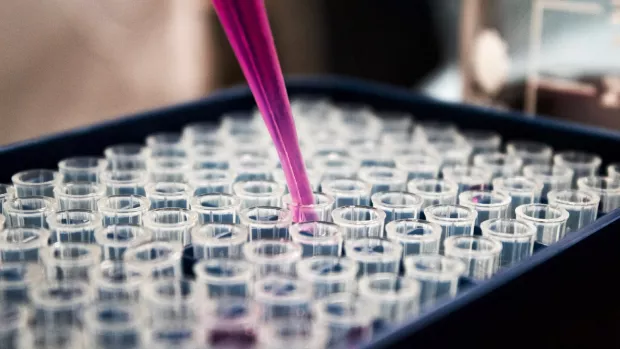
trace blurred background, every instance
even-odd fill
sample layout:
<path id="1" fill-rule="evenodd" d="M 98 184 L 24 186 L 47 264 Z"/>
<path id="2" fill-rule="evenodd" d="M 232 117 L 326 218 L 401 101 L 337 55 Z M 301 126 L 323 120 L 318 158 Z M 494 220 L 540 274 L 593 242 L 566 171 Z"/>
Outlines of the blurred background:
<path id="1" fill-rule="evenodd" d="M 396 85 L 445 100 L 471 103 L 491 108 L 512 109 L 616 129 L 620 128 L 620 0 L 265 0 L 284 72 L 288 75 L 331 74 L 350 76 Z M 132 113 L 201 97 L 216 89 L 242 83 L 244 79 L 208 0 L 18 0 L 3 0 L 0 9 L 0 144 L 5 144 Z"/>

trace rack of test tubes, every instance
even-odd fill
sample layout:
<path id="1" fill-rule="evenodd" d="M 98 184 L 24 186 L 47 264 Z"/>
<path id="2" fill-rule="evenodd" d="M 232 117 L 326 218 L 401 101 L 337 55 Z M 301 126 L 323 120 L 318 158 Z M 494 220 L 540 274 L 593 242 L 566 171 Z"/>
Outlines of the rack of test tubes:
<path id="1" fill-rule="evenodd" d="M 491 131 L 460 130 L 453 124 L 442 122 L 415 122 L 411 114 L 382 114 L 364 106 L 337 104 L 325 100 L 295 99 L 292 104 L 307 172 L 314 193 L 314 204 L 294 207 L 272 143 L 258 113 L 224 114 L 220 123 L 193 123 L 180 130 L 149 135 L 144 143 L 110 145 L 101 157 L 71 157 L 58 162 L 58 169 L 33 169 L 14 174 L 11 185 L 3 185 L 0 243 L 0 348 L 132 349 L 151 348 L 351 348 L 366 342 L 379 332 L 432 310 L 434 306 L 524 260 L 534 253 L 578 231 L 620 205 L 620 165 L 609 165 L 607 176 L 600 176 L 601 157 L 577 150 L 557 152 L 546 144 L 529 140 L 502 142 L 502 136 Z M 292 210 L 302 213 L 294 223 Z"/>

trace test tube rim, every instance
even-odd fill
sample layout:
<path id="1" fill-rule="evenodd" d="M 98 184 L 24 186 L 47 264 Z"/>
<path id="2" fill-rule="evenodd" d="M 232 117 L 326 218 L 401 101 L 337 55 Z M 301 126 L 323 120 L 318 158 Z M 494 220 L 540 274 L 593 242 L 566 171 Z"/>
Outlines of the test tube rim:
<path id="1" fill-rule="evenodd" d="M 459 164 L 453 164 L 455 165 L 444 166 L 441 171 L 442 175 L 445 179 L 451 180 L 455 182 L 462 182 L 453 178 L 475 178 L 479 177 L 489 182 L 491 181 L 492 174 L 490 173 L 483 167 L 475 165 Z M 457 173 L 456 174 L 457 170 L 466 170 L 467 174 Z M 471 172 L 478 171 L 478 173 L 474 174 Z M 451 178 L 445 178 L 449 176 Z"/>
<path id="2" fill-rule="evenodd" d="M 348 326 L 355 324 L 359 324 L 363 326 L 371 326 L 374 314 L 369 311 L 366 303 L 361 300 L 356 298 L 353 294 L 345 293 L 336 293 L 316 301 L 313 308 L 314 308 L 317 322 L 322 323 L 330 323 Z M 345 317 L 332 314 L 326 310 L 330 303 L 340 303 L 353 304 L 354 306 L 363 311 L 358 311 L 353 315 L 349 314 Z"/>
<path id="3" fill-rule="evenodd" d="M 64 231 L 79 231 L 85 228 L 89 227 L 96 230 L 102 226 L 102 217 L 101 213 L 92 210 L 80 209 L 70 209 L 66 210 L 60 210 L 52 212 L 46 216 L 46 221 L 49 227 L 49 231 L 54 231 L 58 229 L 62 229 Z M 74 224 L 59 223 L 56 218 L 62 214 L 75 214 L 83 214 L 88 215 L 90 219 L 86 222 L 81 222 Z"/>
<path id="4" fill-rule="evenodd" d="M 254 296 L 257 302 L 285 302 L 291 304 L 295 304 L 301 302 L 306 302 L 310 303 L 312 299 L 312 287 L 305 280 L 279 275 L 266 275 L 266 276 L 255 281 L 252 288 Z M 284 296 L 276 295 L 264 291 L 262 286 L 264 286 L 270 282 L 281 282 L 285 280 L 296 285 L 295 291 L 298 291 L 294 294 L 288 294 Z"/>
<path id="5" fill-rule="evenodd" d="M 426 220 L 418 219 L 402 219 L 392 221 L 386 224 L 386 234 L 388 239 L 392 239 L 397 240 L 400 242 L 426 242 L 439 241 L 441 236 L 442 230 L 441 226 L 437 223 Z M 431 233 L 429 234 L 423 234 L 409 235 L 398 232 L 396 225 L 404 223 L 413 223 L 417 225 L 421 225 L 430 227 Z"/>
<path id="6" fill-rule="evenodd" d="M 239 219 L 242 226 L 246 226 L 267 227 L 282 225 L 289 225 L 292 221 L 292 216 L 290 211 L 286 209 L 280 207 L 272 206 L 257 206 L 253 207 L 250 207 L 243 209 L 239 212 Z M 277 221 L 262 221 L 249 218 L 249 213 L 253 210 L 258 210 L 261 209 L 267 209 L 277 211 L 279 216 Z"/>
<path id="7" fill-rule="evenodd" d="M 252 280 L 253 274 L 252 264 L 247 261 L 240 259 L 219 258 L 203 259 L 195 264 L 192 268 L 198 282 L 205 282 L 213 284 L 218 284 L 222 285 L 231 284 Z M 217 263 L 222 262 L 244 267 L 241 272 L 232 276 L 219 276 L 210 274 L 205 272 L 205 268 L 212 263 Z"/>
<path id="8" fill-rule="evenodd" d="M 150 206 L 150 201 L 144 196 L 133 194 L 120 194 L 114 195 L 105 196 L 97 201 L 97 206 L 98 210 L 102 215 L 113 214 L 122 216 L 126 215 L 130 215 L 138 213 L 142 214 L 148 211 Z M 119 199 L 121 198 L 128 198 L 137 200 L 140 204 L 139 206 L 127 209 L 122 209 L 114 208 L 109 205 L 110 201 L 114 199 Z"/>
<path id="9" fill-rule="evenodd" d="M 100 183 L 92 182 L 65 182 L 67 183 L 62 183 L 53 189 L 55 198 L 60 199 L 78 199 L 82 200 L 93 199 L 99 197 L 104 197 L 106 190 L 105 186 Z M 87 186 L 96 188 L 96 190 L 87 194 L 69 194 L 64 190 L 62 190 L 72 186 Z"/>
<path id="10" fill-rule="evenodd" d="M 190 233 L 192 244 L 195 248 L 197 244 L 213 246 L 214 247 L 222 247 L 240 244 L 247 241 L 249 235 L 247 231 L 237 224 L 229 223 L 221 223 L 211 222 L 193 227 Z M 235 236 L 228 239 L 220 239 L 218 238 L 205 236 L 205 234 L 201 233 L 203 229 L 207 229 L 216 226 L 230 228 L 230 232 Z"/>
<path id="11" fill-rule="evenodd" d="M 249 181 L 245 181 L 237 182 L 233 184 L 233 193 L 238 197 L 246 197 L 259 198 L 267 196 L 273 196 L 281 198 L 284 195 L 285 189 L 283 185 L 274 181 L 270 180 L 253 180 Z M 264 192 L 256 193 L 250 192 L 245 189 L 247 185 L 257 185 L 260 184 L 264 185 L 267 184 L 271 187 L 270 192 Z"/>
<path id="12" fill-rule="evenodd" d="M 112 224 L 114 225 L 102 226 L 95 230 L 94 237 L 96 242 L 102 246 L 111 247 L 128 247 L 142 244 L 151 241 L 153 237 L 153 232 L 149 229 L 145 227 L 137 225 L 129 224 Z M 123 240 L 125 241 L 112 240 L 107 237 L 107 233 L 112 229 L 118 229 L 120 228 L 128 228 L 133 231 L 133 230 L 137 230 L 141 232 L 141 234 L 135 235 L 133 239 Z"/>
<path id="13" fill-rule="evenodd" d="M 349 205 L 345 206 L 341 206 L 334 209 L 331 213 L 332 218 L 333 222 L 341 226 L 354 226 L 374 224 L 384 224 L 386 213 L 381 210 L 371 206 L 359 205 Z M 372 213 L 377 216 L 373 218 L 368 220 L 357 221 L 349 220 L 345 218 L 342 218 L 341 213 L 347 209 L 362 209 Z"/>
<path id="14" fill-rule="evenodd" d="M 555 177 L 566 177 L 565 180 L 570 183 L 574 175 L 574 171 L 569 167 L 556 165 L 546 164 L 538 164 L 534 163 L 523 166 L 523 176 L 527 178 L 538 178 L 542 183 L 548 182 L 552 182 Z M 551 174 L 543 174 L 535 170 L 535 169 L 545 168 L 551 170 Z M 558 174 L 554 173 L 558 170 L 561 171 L 565 171 L 565 173 Z"/>
<path id="15" fill-rule="evenodd" d="M 533 193 L 536 195 L 540 195 L 541 191 L 543 190 L 544 184 L 537 179 L 523 176 L 510 176 L 506 177 L 497 177 L 492 180 L 493 191 L 503 192 L 510 196 L 511 196 L 511 193 L 515 193 L 524 194 Z M 506 188 L 505 182 L 510 180 L 515 181 L 524 181 L 529 183 L 533 186 L 530 188 Z"/>
<path id="16" fill-rule="evenodd" d="M 137 143 L 120 143 L 109 146 L 104 149 L 104 154 L 105 158 L 109 160 L 116 157 L 116 158 L 120 157 L 125 158 L 137 158 L 141 157 L 145 159 L 147 158 L 150 152 L 147 147 L 141 144 Z M 119 149 L 130 148 L 138 149 L 139 150 L 135 153 L 128 154 L 124 152 L 119 153 Z"/>
<path id="17" fill-rule="evenodd" d="M 381 183 L 382 184 L 386 183 L 391 185 L 403 183 L 407 183 L 408 174 L 402 169 L 384 166 L 373 166 L 371 167 L 363 167 L 359 169 L 358 174 L 359 179 L 368 183 L 372 185 L 373 184 Z M 375 173 L 381 171 L 390 172 L 390 177 L 385 177 L 375 178 L 376 174 Z"/>
<path id="18" fill-rule="evenodd" d="M 44 196 L 34 196 L 18 197 L 16 196 L 6 200 L 3 207 L 5 212 L 10 212 L 15 214 L 28 215 L 44 213 L 55 211 L 57 207 L 56 201 L 52 198 Z M 33 210 L 16 208 L 10 204 L 21 200 L 40 200 L 46 203 L 44 206 Z"/>
<path id="19" fill-rule="evenodd" d="M 522 158 L 524 153 L 531 158 L 541 159 L 539 160 L 547 159 L 550 161 L 553 155 L 553 148 L 549 145 L 542 142 L 525 139 L 514 139 L 506 143 L 506 153 L 515 155 Z M 517 146 L 525 146 L 531 146 L 540 147 L 540 150 L 537 152 L 526 151 L 520 150 L 522 151 L 517 150 Z"/>
<path id="20" fill-rule="evenodd" d="M 455 195 L 458 193 L 458 184 L 453 181 L 445 179 L 431 178 L 417 178 L 410 180 L 407 184 L 407 188 L 410 192 L 429 198 L 438 198 Z M 437 184 L 446 185 L 448 189 L 437 192 L 422 191 L 417 188 L 417 185 L 424 183 L 430 183 L 433 182 L 437 185 Z"/>
<path id="21" fill-rule="evenodd" d="M 0 270 L 7 268 L 19 268 L 26 271 L 25 273 L 26 277 L 16 280 L 0 278 L 0 289 L 15 288 L 22 288 L 25 286 L 29 286 L 32 284 L 36 284 L 45 280 L 45 273 L 41 265 L 36 263 L 30 263 L 20 261 L 16 262 L 4 262 L 0 263 Z"/>
<path id="22" fill-rule="evenodd" d="M 485 221 L 480 224 L 480 228 L 482 232 L 483 236 L 487 236 L 493 239 L 499 240 L 503 242 L 511 241 L 530 240 L 535 239 L 537 231 L 535 226 L 530 222 L 522 220 L 510 218 L 494 218 Z M 503 222 L 512 224 L 517 225 L 521 225 L 527 227 L 528 232 L 522 233 L 507 233 L 498 231 L 491 229 L 491 225 L 498 222 Z"/>
<path id="23" fill-rule="evenodd" d="M 566 189 L 559 191 L 550 191 L 547 196 L 548 196 L 548 200 L 551 205 L 555 205 L 568 206 L 572 208 L 577 208 L 582 209 L 590 207 L 598 208 L 600 201 L 600 196 L 594 192 L 577 189 Z M 581 202 L 569 201 L 564 199 L 560 199 L 559 196 L 567 193 L 571 193 L 571 195 L 577 194 L 578 195 L 583 195 L 589 197 L 591 201 L 585 202 Z"/>
<path id="24" fill-rule="evenodd" d="M 200 302 L 199 301 L 200 286 L 195 281 L 184 278 L 161 278 L 157 279 L 148 279 L 140 285 L 140 295 L 141 299 L 147 306 L 149 308 L 153 306 L 166 306 L 170 305 L 170 299 L 161 295 L 160 287 L 173 283 L 186 283 L 191 286 L 190 296 L 181 298 L 173 297 L 174 303 L 178 302 L 184 305 L 189 305 Z"/>
<path id="25" fill-rule="evenodd" d="M 183 247 L 181 243 L 157 241 L 152 241 L 147 243 L 127 248 L 123 257 L 123 261 L 126 262 L 128 267 L 133 268 L 139 268 L 143 266 L 150 266 L 164 263 L 173 263 L 180 262 L 182 257 Z M 136 257 L 136 254 L 140 252 L 144 249 L 153 249 L 151 248 L 163 249 L 169 251 L 165 260 L 160 260 L 159 258 L 146 260 L 140 259 Z"/>
<path id="26" fill-rule="evenodd" d="M 359 265 L 356 261 L 346 257 L 340 256 L 312 256 L 314 257 L 302 259 L 296 263 L 296 273 L 313 282 L 317 281 L 337 283 L 339 282 L 355 280 L 359 270 Z M 334 265 L 336 264 L 345 266 L 345 271 L 337 274 L 320 275 L 312 272 L 314 263 L 321 263 Z"/>
<path id="27" fill-rule="evenodd" d="M 289 229 L 289 233 L 293 241 L 298 243 L 309 244 L 333 243 L 334 239 L 339 245 L 343 243 L 344 237 L 343 229 L 335 223 L 322 221 L 307 221 L 303 222 L 297 222 L 293 223 Z M 304 225 L 321 225 L 335 230 L 331 231 L 329 235 L 316 237 L 317 236 L 310 237 L 301 235 L 301 226 Z"/>
<path id="28" fill-rule="evenodd" d="M 152 148 L 152 146 L 157 146 L 162 145 L 160 140 L 157 139 L 166 138 L 164 145 L 168 146 L 171 145 L 171 146 L 175 145 L 182 146 L 182 132 L 164 131 L 158 131 L 160 132 L 155 132 L 148 135 L 145 139 L 145 143 L 148 148 Z M 167 138 L 171 136 L 177 140 L 173 142 L 169 142 Z"/>
<path id="29" fill-rule="evenodd" d="M 435 169 L 441 167 L 442 160 L 440 156 L 431 155 L 436 153 L 435 149 L 432 153 L 418 153 L 402 155 L 397 155 L 394 159 L 395 164 L 396 168 L 406 171 L 412 168 L 423 168 L 426 170 L 431 169 Z M 413 161 L 415 160 L 424 160 L 422 161 Z"/>
<path id="30" fill-rule="evenodd" d="M 179 197 L 190 196 L 193 194 L 194 188 L 190 185 L 186 183 L 179 182 L 161 181 L 156 182 L 151 182 L 146 184 L 145 188 L 146 198 L 150 197 L 167 198 L 173 199 Z M 157 191 L 159 186 L 174 186 L 182 188 L 182 190 L 173 192 L 168 192 L 164 193 Z"/>
<path id="31" fill-rule="evenodd" d="M 143 225 L 151 229 L 158 228 L 162 229 L 171 228 L 192 228 L 197 225 L 198 219 L 198 213 L 187 209 L 182 208 L 170 207 L 165 208 L 161 208 L 148 210 L 142 214 Z M 174 212 L 178 212 L 183 213 L 183 216 L 186 217 L 183 221 L 175 223 L 165 223 L 157 222 L 155 215 L 163 212 L 171 213 Z"/>
<path id="32" fill-rule="evenodd" d="M 0 238 L 0 250 L 4 251 L 9 250 L 22 250 L 26 248 L 36 248 L 40 249 L 45 247 L 48 245 L 48 241 L 52 233 L 47 229 L 40 227 L 35 227 L 31 226 L 29 227 L 10 227 L 6 229 L 1 231 Z M 10 243 L 6 241 L 9 233 L 20 230 L 36 231 L 39 237 L 31 241 L 24 242 L 20 242 L 19 244 Z M 4 217 L 1 218 L 0 223 L 4 222 L 3 221 Z"/>
<path id="33" fill-rule="evenodd" d="M 392 273 L 374 273 L 376 274 L 364 275 L 358 282 L 358 291 L 361 298 L 367 297 L 373 301 L 379 299 L 394 302 L 410 299 L 414 300 L 419 297 L 421 290 L 421 285 L 417 280 L 405 277 Z M 397 293 L 392 291 L 384 293 L 377 292 L 371 287 L 371 283 L 377 279 L 390 279 L 399 280 L 402 284 L 403 282 L 407 283 L 409 287 L 405 291 L 407 292 L 399 292 Z"/>
<path id="34" fill-rule="evenodd" d="M 486 147 L 493 146 L 497 148 L 498 150 L 501 145 L 502 141 L 501 134 L 493 130 L 479 129 L 465 129 L 460 132 L 466 140 L 475 148 L 484 146 Z M 482 135 L 488 137 L 478 137 Z M 477 137 L 471 137 L 473 136 L 479 136 Z"/>
<path id="35" fill-rule="evenodd" d="M 424 213 L 427 221 L 435 221 L 445 223 L 466 223 L 471 221 L 474 222 L 476 221 L 478 214 L 476 210 L 470 207 L 464 205 L 456 204 L 436 204 L 424 208 Z M 462 209 L 468 212 L 467 217 L 459 217 L 455 218 L 447 217 L 440 217 L 433 211 L 440 208 L 451 208 Z"/>
<path id="36" fill-rule="evenodd" d="M 89 279 L 93 285 L 103 286 L 109 289 L 124 289 L 128 286 L 136 289 L 137 290 L 141 284 L 147 277 L 142 272 L 132 268 L 121 260 L 104 260 L 96 264 L 89 270 Z M 126 276 L 122 283 L 110 281 L 108 277 L 104 276 L 104 267 L 108 265 L 112 265 L 112 267 L 121 266 Z"/>
<path id="37" fill-rule="evenodd" d="M 76 305 L 82 304 L 85 305 L 94 299 L 94 290 L 84 281 L 71 280 L 69 281 L 55 281 L 32 285 L 33 289 L 30 295 L 32 298 L 32 302 L 36 308 L 37 308 L 43 305 L 56 310 L 61 309 L 71 308 Z M 61 287 L 65 288 L 70 286 L 75 289 L 80 289 L 80 295 L 76 298 L 72 298 L 69 302 L 66 298 L 52 299 L 54 300 L 45 299 L 40 293 L 55 287 Z"/>
<path id="38" fill-rule="evenodd" d="M 599 155 L 591 152 L 582 151 L 578 150 L 566 150 L 555 153 L 553 159 L 553 164 L 558 165 L 564 164 L 574 168 L 584 169 L 601 166 L 602 160 Z M 564 158 L 569 155 L 578 155 L 576 154 L 592 157 L 590 161 L 585 162 L 583 161 L 579 162 L 573 161 L 568 161 Z"/>
<path id="39" fill-rule="evenodd" d="M 49 267 L 53 266 L 70 267 L 85 267 L 97 264 L 101 262 L 101 255 L 102 255 L 100 247 L 96 245 L 83 243 L 74 243 L 72 242 L 62 243 L 57 242 L 41 249 L 40 258 L 44 266 Z M 80 255 L 79 258 L 65 259 L 56 258 L 54 255 L 56 248 L 76 248 L 88 251 L 88 253 L 84 255 Z"/>
<path id="40" fill-rule="evenodd" d="M 289 193 L 282 196 L 282 202 L 284 206 L 289 206 L 301 208 L 327 209 L 334 206 L 335 200 L 333 196 L 326 193 L 318 192 L 313 192 L 313 196 L 315 203 L 310 204 L 306 205 L 299 205 L 293 202 L 291 194 Z M 317 200 L 317 198 L 321 198 L 321 200 Z M 315 202 L 323 200 L 323 202 Z"/>
<path id="41" fill-rule="evenodd" d="M 143 169 L 116 169 L 102 172 L 100 178 L 100 182 L 105 185 L 124 185 L 136 183 L 145 185 L 149 182 L 148 176 L 148 172 Z M 131 179 L 120 180 L 111 178 L 113 175 L 117 175 L 119 174 L 130 175 Z"/>
<path id="42" fill-rule="evenodd" d="M 521 168 L 523 165 L 523 159 L 517 155 L 504 153 L 502 152 L 496 151 L 494 152 L 482 153 L 474 155 L 473 160 L 473 165 L 481 167 L 488 167 L 494 169 L 508 167 Z M 505 162 L 507 158 L 511 160 L 509 163 L 499 164 L 488 163 L 489 158 L 498 159 L 503 158 Z"/>
<path id="43" fill-rule="evenodd" d="M 373 207 L 383 207 L 392 209 L 405 208 L 416 207 L 420 209 L 424 202 L 424 200 L 421 196 L 417 194 L 404 191 L 384 191 L 375 193 L 371 196 L 371 200 Z M 407 204 L 397 204 L 387 203 L 382 200 L 385 196 L 395 195 L 398 194 L 404 197 L 413 198 L 413 203 Z"/>
<path id="44" fill-rule="evenodd" d="M 405 274 L 406 276 L 415 278 L 420 277 L 429 280 L 439 280 L 444 281 L 451 280 L 464 276 L 468 266 L 460 259 L 437 254 L 421 254 L 419 255 L 412 255 L 404 258 Z M 441 272 L 420 270 L 418 268 L 414 268 L 416 261 L 428 261 L 430 260 L 437 260 L 443 263 L 448 262 L 450 263 L 454 270 Z"/>
<path id="45" fill-rule="evenodd" d="M 135 330 L 141 327 L 146 319 L 140 307 L 129 302 L 123 302 L 119 303 L 115 302 L 101 302 L 99 303 L 91 304 L 85 308 L 81 316 L 83 320 L 85 328 L 90 329 L 91 334 L 96 331 L 100 330 L 107 331 L 117 331 L 122 333 L 128 331 Z M 102 322 L 97 319 L 100 308 L 113 308 L 128 315 L 133 320 L 120 323 L 108 323 Z"/>
<path id="46" fill-rule="evenodd" d="M 59 173 L 64 173 L 63 171 L 96 172 L 102 172 L 106 170 L 109 166 L 109 162 L 107 159 L 94 156 L 74 156 L 60 160 L 58 164 Z M 84 167 L 80 166 L 70 165 L 70 161 L 78 161 L 81 160 L 95 160 L 97 164 L 94 166 Z"/>
<path id="47" fill-rule="evenodd" d="M 0 194 L 0 200 L 7 200 L 11 198 L 15 197 L 15 189 L 12 184 L 8 184 L 0 183 L 0 187 L 3 187 L 5 191 L 4 193 Z"/>
<path id="48" fill-rule="evenodd" d="M 184 157 L 176 156 L 161 156 L 157 157 L 151 157 L 147 159 L 146 164 L 147 172 L 152 175 L 152 172 L 168 174 L 172 174 L 181 173 L 185 176 L 191 171 L 192 165 L 188 158 Z M 161 166 L 161 163 L 174 163 L 174 166 L 167 166 L 165 167 Z"/>
<path id="49" fill-rule="evenodd" d="M 239 209 L 241 202 L 238 197 L 228 193 L 207 193 L 196 196 L 193 196 L 190 200 L 190 210 L 202 213 L 206 212 L 217 211 L 221 211 L 233 209 L 236 211 Z M 214 197 L 225 198 L 232 203 L 222 206 L 212 207 L 206 207 L 202 205 L 202 199 L 206 197 Z"/>
<path id="50" fill-rule="evenodd" d="M 569 217 L 569 213 L 564 208 L 557 206 L 547 204 L 537 203 L 531 203 L 518 206 L 515 210 L 515 213 L 518 219 L 534 222 L 540 224 L 558 224 L 565 223 Z M 532 207 L 546 208 L 549 209 L 556 210 L 559 212 L 559 216 L 556 218 L 550 218 L 548 219 L 532 217 L 524 213 L 523 211 Z"/>
<path id="51" fill-rule="evenodd" d="M 0 305 L 0 314 L 4 315 L 8 311 L 13 312 L 18 316 L 13 316 L 8 320 L 15 320 L 15 317 L 17 318 L 17 321 L 4 321 L 4 320 L 0 322 L 0 334 L 2 334 L 2 338 L 7 338 L 6 335 L 12 332 L 17 330 L 20 332 L 28 332 L 29 315 L 29 311 L 27 307 L 22 305 L 17 305 L 9 303 Z M 8 347 L 12 347 L 9 344 Z M 19 346 L 15 347 L 19 349 Z"/>
<path id="52" fill-rule="evenodd" d="M 486 190 L 471 190 L 469 191 L 465 191 L 459 194 L 458 199 L 460 205 L 476 209 L 481 208 L 490 209 L 495 208 L 499 208 L 504 206 L 508 206 L 511 202 L 511 197 L 507 194 L 501 192 Z M 471 197 L 480 195 L 487 195 L 491 196 L 494 195 L 501 196 L 502 201 L 498 203 L 488 203 L 490 204 L 482 203 L 477 203 L 471 202 Z M 470 196 L 468 199 L 468 195 Z"/>
<path id="53" fill-rule="evenodd" d="M 502 242 L 487 236 L 467 235 L 448 236 L 444 241 L 444 247 L 446 256 L 450 256 L 458 258 L 469 258 L 473 257 L 486 258 L 499 257 L 499 256 L 503 248 Z M 475 250 L 456 247 L 456 241 L 461 240 L 461 239 L 482 241 L 486 241 L 492 245 L 490 250 Z"/>
<path id="54" fill-rule="evenodd" d="M 607 176 L 610 177 L 616 177 L 620 176 L 620 162 L 613 162 L 615 163 L 610 163 L 607 167 Z"/>
<path id="55" fill-rule="evenodd" d="M 371 189 L 371 185 L 363 181 L 357 179 L 345 178 L 339 179 L 330 179 L 322 181 L 321 184 L 322 192 L 333 196 L 333 197 L 337 196 L 334 194 L 361 195 L 370 195 Z M 341 182 L 346 182 L 357 188 L 350 190 L 346 190 L 337 188 L 333 188 L 333 184 L 341 184 Z"/>
<path id="56" fill-rule="evenodd" d="M 30 169 L 15 173 L 11 178 L 14 187 L 17 186 L 36 188 L 48 186 L 51 184 L 55 186 L 60 183 L 61 179 L 59 172 L 54 170 L 48 169 Z M 33 183 L 24 181 L 21 177 L 27 174 L 35 173 L 40 172 L 52 175 L 52 179 L 42 182 Z"/>
<path id="57" fill-rule="evenodd" d="M 243 245 L 242 248 L 243 256 L 252 263 L 271 263 L 280 261 L 283 262 L 290 262 L 297 261 L 301 258 L 302 252 L 301 246 L 296 242 L 285 240 L 252 240 Z M 268 244 L 278 244 L 286 247 L 286 253 L 279 253 L 272 257 L 264 256 L 255 252 L 255 250 L 263 245 L 267 245 Z"/>
<path id="58" fill-rule="evenodd" d="M 197 187 L 201 184 L 210 183 L 214 183 L 225 184 L 232 183 L 234 175 L 231 170 L 227 169 L 218 169 L 214 168 L 212 169 L 194 169 L 188 173 L 188 181 L 192 186 Z M 224 175 L 216 179 L 206 179 L 200 175 L 207 173 L 214 173 Z"/>
<path id="59" fill-rule="evenodd" d="M 594 192 L 599 194 L 599 196 L 606 195 L 620 195 L 620 178 L 618 178 L 607 176 L 588 176 L 577 179 L 577 185 L 578 189 L 585 191 L 589 191 Z M 599 188 L 595 187 L 588 183 L 588 182 L 592 180 L 600 181 L 606 183 L 610 182 L 614 182 L 617 186 L 614 188 Z"/>
<path id="60" fill-rule="evenodd" d="M 375 261 L 386 262 L 396 260 L 400 261 L 403 254 L 403 248 L 401 243 L 389 240 L 377 238 L 362 238 L 364 239 L 349 240 L 345 240 L 344 246 L 347 257 L 356 260 L 363 260 L 364 262 Z M 385 244 L 390 245 L 391 251 L 374 254 L 365 254 L 355 250 L 356 246 L 363 243 L 370 243 L 371 241 L 380 242 L 383 248 Z"/>
<path id="61" fill-rule="evenodd" d="M 300 326 L 293 323 L 298 322 L 308 322 L 308 326 L 311 330 L 309 335 L 304 338 L 311 343 L 304 343 L 303 349 L 324 349 L 329 339 L 327 328 L 317 325 L 309 319 L 299 318 L 293 319 L 273 319 L 259 328 L 257 338 L 258 348 L 265 349 L 270 348 L 274 348 L 273 345 L 274 342 L 278 344 L 274 349 L 280 349 L 289 348 L 299 344 L 300 340 L 296 339 L 291 339 L 284 335 L 285 338 L 280 338 L 278 334 L 278 330 L 290 325 L 297 329 Z"/>

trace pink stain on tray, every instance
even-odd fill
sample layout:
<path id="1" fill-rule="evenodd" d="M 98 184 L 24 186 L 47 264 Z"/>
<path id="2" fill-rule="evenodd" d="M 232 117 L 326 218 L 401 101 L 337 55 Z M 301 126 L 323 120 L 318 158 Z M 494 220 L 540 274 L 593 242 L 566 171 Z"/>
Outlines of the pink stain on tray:
<path id="1" fill-rule="evenodd" d="M 212 0 L 216 12 L 243 71 L 276 148 L 294 205 L 292 207 L 312 204 L 314 201 L 298 142 L 296 130 L 283 78 L 263 0 Z M 301 215 L 293 210 L 293 220 L 298 221 L 309 218 Z"/>

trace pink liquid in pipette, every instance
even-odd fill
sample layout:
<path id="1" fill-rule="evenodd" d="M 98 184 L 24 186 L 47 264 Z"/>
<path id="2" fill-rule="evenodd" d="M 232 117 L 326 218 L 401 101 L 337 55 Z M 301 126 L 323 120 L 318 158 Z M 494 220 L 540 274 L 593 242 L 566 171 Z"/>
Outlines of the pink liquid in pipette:
<path id="1" fill-rule="evenodd" d="M 263 0 L 212 0 L 213 5 L 243 71 L 278 153 L 294 206 L 308 205 L 313 204 L 313 196 L 306 172 L 304 162 L 299 148 L 296 130 L 283 78 Z M 301 217 L 301 214 L 293 210 L 293 217 L 295 221 L 309 220 L 310 217 Z"/>

